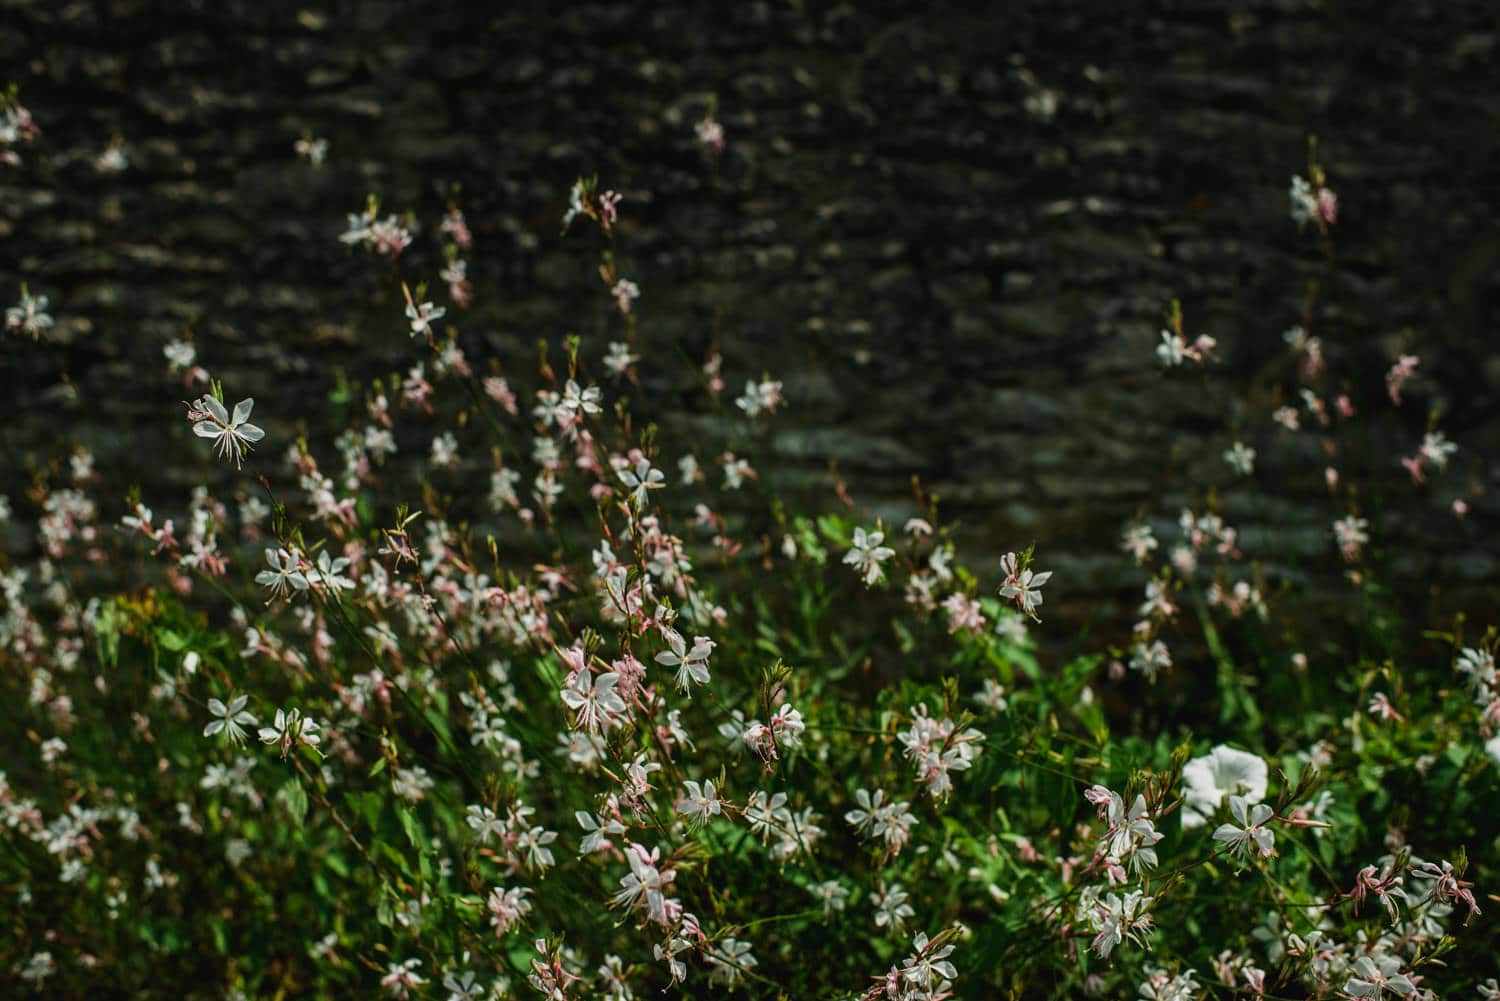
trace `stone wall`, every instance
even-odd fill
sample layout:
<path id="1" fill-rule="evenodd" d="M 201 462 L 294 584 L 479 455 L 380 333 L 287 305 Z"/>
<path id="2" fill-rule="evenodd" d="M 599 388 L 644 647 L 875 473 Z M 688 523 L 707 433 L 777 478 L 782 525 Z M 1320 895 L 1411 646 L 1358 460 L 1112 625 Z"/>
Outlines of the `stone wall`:
<path id="1" fill-rule="evenodd" d="M 388 274 L 335 239 L 368 191 L 433 226 L 456 183 L 478 243 L 470 264 L 480 304 L 458 318 L 472 357 L 532 358 L 535 339 L 576 331 L 602 352 L 606 315 L 585 255 L 557 235 L 569 185 L 582 172 L 624 192 L 623 260 L 639 285 L 644 349 L 702 359 L 716 327 L 731 387 L 766 368 L 786 382 L 792 406 L 767 447 L 814 480 L 834 457 L 857 499 L 892 518 L 906 512 L 911 473 L 942 495 L 970 550 L 984 560 L 1034 540 L 1057 577 L 1048 605 L 1075 619 L 1117 618 L 1118 532 L 1141 509 L 1167 517 L 1228 477 L 1218 453 L 1237 435 L 1261 450 L 1256 488 L 1225 493 L 1226 514 L 1274 577 L 1335 570 L 1317 441 L 1279 435 L 1266 417 L 1290 372 L 1280 333 L 1298 320 L 1309 281 L 1321 288 L 1312 323 L 1363 415 L 1341 465 L 1379 470 L 1393 501 L 1370 511 L 1409 601 L 1495 610 L 1496 504 L 1486 457 L 1497 444 L 1500 112 L 1494 7 L 1489 2 L 1021 2 L 991 5 L 768 3 L 444 4 L 0 0 L 0 62 L 45 131 L 20 168 L 0 168 L 0 290 L 9 305 L 23 280 L 52 299 L 60 327 L 53 343 L 4 342 L 0 477 L 13 484 L 65 434 L 162 498 L 200 477 L 206 464 L 180 422 L 181 388 L 161 379 L 163 343 L 190 329 L 203 359 L 282 441 L 300 426 L 325 443 L 339 430 L 322 405 L 337 366 L 358 378 L 405 368 L 412 356 Z M 1287 187 L 1314 133 L 1341 206 L 1331 262 L 1287 218 Z M 1180 296 L 1192 331 L 1217 336 L 1225 362 L 1206 375 L 1163 376 L 1152 354 L 1165 303 Z M 1419 442 L 1431 407 L 1460 448 L 1455 470 L 1427 489 L 1412 488 L 1396 461 Z M 1399 412 L 1384 402 L 1381 375 L 1402 343 L 1422 355 L 1422 377 Z M 727 131 L 727 153 L 713 169 L 694 146 L 692 126 L 712 93 Z M 304 130 L 330 140 L 329 162 L 315 169 L 291 152 Z M 92 161 L 118 135 L 130 167 L 104 176 Z M 402 271 L 437 275 L 432 252 L 414 248 Z M 1474 507 L 1465 523 L 1447 511 L 1459 493 Z"/>

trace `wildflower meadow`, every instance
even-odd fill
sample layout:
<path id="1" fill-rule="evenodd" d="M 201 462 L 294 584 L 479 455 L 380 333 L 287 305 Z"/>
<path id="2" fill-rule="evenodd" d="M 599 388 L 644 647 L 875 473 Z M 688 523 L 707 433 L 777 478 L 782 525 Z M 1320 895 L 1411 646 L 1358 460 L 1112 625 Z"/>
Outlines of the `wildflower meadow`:
<path id="1" fill-rule="evenodd" d="M 1017 533 L 1001 558 L 970 559 L 941 493 L 914 474 L 905 506 L 873 505 L 839 473 L 793 480 L 769 437 L 797 408 L 786 358 L 721 351 L 729 326 L 698 351 L 662 334 L 661 298 L 632 239 L 643 198 L 603 170 L 558 177 L 543 226 L 593 293 L 567 303 L 568 328 L 509 331 L 527 362 L 492 356 L 468 319 L 509 290 L 474 277 L 487 250 L 465 190 L 449 189 L 437 214 L 358 187 L 307 225 L 318 250 L 378 293 L 383 322 L 357 335 L 403 351 L 400 369 L 366 379 L 319 371 L 319 396 L 238 385 L 221 340 L 188 326 L 156 345 L 152 393 L 181 400 L 152 416 L 174 453 L 138 457 L 193 473 L 173 489 L 101 470 L 62 418 L 50 454 L 8 455 L 0 491 L 0 994 L 9 998 L 385 998 L 433 1001 L 727 998 L 809 1001 L 940 1001 L 947 998 L 1500 998 L 1500 604 L 1459 610 L 1413 601 L 1388 512 L 1408 494 L 1432 498 L 1446 524 L 1487 532 L 1486 463 L 1448 423 L 1415 330 L 1373 375 L 1333 343 L 1385 332 L 1322 329 L 1328 290 L 1309 282 L 1301 314 L 1257 316 L 1274 377 L 1211 404 L 1235 415 L 1229 436 L 1176 429 L 1204 460 L 1105 529 L 1119 615 L 1082 621 L 1055 611 L 1076 584 L 1048 558 L 1063 539 Z M 1261 195 L 1275 209 L 1248 224 L 1281 233 L 1312 268 L 1341 251 L 1348 206 L 1323 134 Z M 1138 362 L 1154 387 L 1193 393 L 1233 355 L 1186 298 L 1166 298 Z M 1236 531 L 1234 497 L 1276 494 L 1295 481 L 1327 508 L 1313 551 L 1292 575 L 1274 538 Z M 67 319 L 67 298 L 39 266 L 5 295 L 0 364 L 46 351 Z M 68 108 L 46 108 L 13 87 L 0 105 L 0 171 L 26 171 Z M 734 153 L 738 127 L 718 96 L 677 126 L 694 170 L 710 173 Z M 340 143 L 294 131 L 276 154 L 311 173 L 338 161 Z M 1404 454 L 1370 454 L 1364 429 L 1376 413 L 1413 428 Z M 110 140 L 87 168 L 99 184 L 135 170 L 130 136 Z"/>

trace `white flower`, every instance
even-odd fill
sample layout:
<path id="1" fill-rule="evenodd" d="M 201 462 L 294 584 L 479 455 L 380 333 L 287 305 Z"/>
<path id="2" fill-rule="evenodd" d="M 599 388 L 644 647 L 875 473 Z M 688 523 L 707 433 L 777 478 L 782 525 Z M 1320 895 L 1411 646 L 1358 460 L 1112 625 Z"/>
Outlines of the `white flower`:
<path id="1" fill-rule="evenodd" d="M 264 430 L 248 421 L 254 405 L 254 399 L 241 400 L 235 407 L 232 418 L 218 398 L 206 394 L 193 404 L 188 415 L 195 420 L 193 431 L 197 436 L 214 440 L 221 458 L 233 457 L 238 468 L 242 463 L 243 455 L 254 443 L 263 440 Z"/>
<path id="2" fill-rule="evenodd" d="M 751 947 L 749 943 L 731 937 L 727 937 L 706 950 L 704 956 L 711 968 L 709 979 L 711 984 L 720 984 L 727 988 L 732 988 L 744 978 L 744 971 L 758 966 L 756 958 L 751 954 Z"/>
<path id="3" fill-rule="evenodd" d="M 1227 795 L 1242 795 L 1248 804 L 1259 803 L 1266 796 L 1268 772 L 1265 761 L 1253 754 L 1220 744 L 1207 755 L 1190 760 L 1183 769 L 1185 803 L 1183 807 L 1182 826 L 1187 829 L 1203 826 Z"/>
<path id="4" fill-rule="evenodd" d="M 715 645 L 708 637 L 696 636 L 692 650 L 687 650 L 684 639 L 673 630 L 667 634 L 670 650 L 659 652 L 655 658 L 658 663 L 678 669 L 675 679 L 677 687 L 684 692 L 690 689 L 690 683 L 707 684 L 710 679 L 708 660 Z"/>
<path id="5" fill-rule="evenodd" d="M 405 315 L 410 321 L 410 336 L 414 337 L 418 334 L 431 335 L 431 324 L 445 316 L 447 308 L 436 306 L 430 302 L 424 302 L 419 305 L 409 300 L 405 308 Z"/>
<path id="6" fill-rule="evenodd" d="M 710 817 L 720 815 L 722 811 L 722 804 L 714 784 L 710 779 L 701 783 L 687 779 L 684 783 L 685 794 L 676 801 L 676 811 L 687 816 L 693 824 L 705 823 Z"/>
<path id="7" fill-rule="evenodd" d="M 495 927 L 497 938 L 502 937 L 516 926 L 526 914 L 532 910 L 532 906 L 527 899 L 531 892 L 530 888 L 516 887 L 504 890 L 496 886 L 491 892 L 487 900 L 487 908 L 491 915 L 491 924 Z"/>
<path id="8" fill-rule="evenodd" d="M 575 673 L 561 692 L 562 701 L 576 713 L 575 727 L 591 732 L 596 732 L 607 725 L 617 716 L 626 711 L 626 703 L 615 691 L 620 675 L 614 671 L 597 675 L 585 669 Z"/>
<path id="9" fill-rule="evenodd" d="M 885 578 L 881 564 L 896 554 L 892 548 L 883 545 L 884 533 L 880 531 L 867 533 L 861 526 L 853 529 L 853 541 L 851 549 L 844 556 L 843 563 L 855 567 L 863 576 L 867 587 Z"/>
<path id="10" fill-rule="evenodd" d="M 602 822 L 593 815 L 585 811 L 575 811 L 575 818 L 586 833 L 580 845 L 580 852 L 585 855 L 598 851 L 611 845 L 607 835 L 623 835 L 627 830 L 619 820 L 609 819 Z"/>
<path id="11" fill-rule="evenodd" d="M 822 909 L 824 916 L 831 916 L 836 912 L 843 912 L 850 893 L 848 889 L 835 880 L 830 880 L 820 883 L 811 885 L 807 888 L 811 894 L 821 902 Z"/>
<path id="12" fill-rule="evenodd" d="M 1289 190 L 1290 212 L 1292 220 L 1300 226 L 1312 220 L 1318 213 L 1318 203 L 1312 192 L 1311 184 L 1301 176 L 1294 175 L 1291 179 Z"/>
<path id="13" fill-rule="evenodd" d="M 196 351 L 191 341 L 184 339 L 171 341 L 164 346 L 163 353 L 168 361 L 170 370 L 174 372 L 192 367 L 196 359 Z"/>
<path id="14" fill-rule="evenodd" d="M 1345 993 L 1354 998 L 1381 999 L 1389 994 L 1403 996 L 1414 994 L 1416 987 L 1406 975 L 1400 972 L 1401 963 L 1398 958 L 1390 956 L 1373 957 L 1363 954 L 1354 961 L 1354 976 L 1349 978 L 1344 987 Z"/>
<path id="15" fill-rule="evenodd" d="M 351 561 L 346 557 L 331 558 L 327 550 L 319 552 L 316 567 L 319 584 L 336 591 L 353 589 L 356 583 L 348 577 L 343 575 L 343 571 L 349 566 Z"/>
<path id="16" fill-rule="evenodd" d="M 421 965 L 421 960 L 412 958 L 399 963 L 391 963 L 386 974 L 379 983 L 387 989 L 391 996 L 404 999 L 409 996 L 409 991 L 425 982 L 425 978 L 416 973 L 416 969 Z"/>
<path id="17" fill-rule="evenodd" d="M 1253 474 L 1256 450 L 1247 446 L 1242 442 L 1236 440 L 1230 448 L 1223 453 L 1223 458 L 1238 474 L 1247 476 Z"/>
<path id="18" fill-rule="evenodd" d="M 1446 468 L 1450 456 L 1457 451 L 1458 446 L 1447 440 L 1442 431 L 1433 431 L 1425 435 L 1420 450 L 1420 454 L 1432 463 L 1434 467 L 1440 470 Z"/>
<path id="19" fill-rule="evenodd" d="M 1230 810 L 1238 825 L 1226 824 L 1220 825 L 1213 835 L 1213 840 L 1223 842 L 1237 855 L 1252 847 L 1264 857 L 1270 858 L 1274 845 L 1274 834 L 1263 826 L 1273 815 L 1272 807 L 1261 803 L 1250 807 L 1244 796 L 1234 795 L 1229 798 Z"/>
<path id="20" fill-rule="evenodd" d="M 322 740 L 318 734 L 320 727 L 316 721 L 303 717 L 299 709 L 293 708 L 289 710 L 278 709 L 274 719 L 273 726 L 259 729 L 258 737 L 265 744 L 281 744 L 283 758 L 297 743 L 315 747 Z"/>
<path id="21" fill-rule="evenodd" d="M 1122 548 L 1132 554 L 1137 563 L 1144 563 L 1151 553 L 1157 549 L 1159 544 L 1150 526 L 1141 522 L 1128 527 L 1122 539 Z"/>
<path id="22" fill-rule="evenodd" d="M 623 342 L 611 342 L 604 360 L 605 367 L 611 374 L 616 376 L 623 375 L 633 363 L 639 360 L 639 356 L 630 353 L 628 345 Z"/>
<path id="23" fill-rule="evenodd" d="M 271 598 L 281 597 L 288 594 L 288 588 L 298 591 L 306 591 L 310 587 L 307 577 L 299 570 L 300 562 L 299 558 L 285 550 L 267 548 L 264 553 L 270 569 L 261 571 L 256 575 L 255 582 L 268 588 Z"/>
<path id="24" fill-rule="evenodd" d="M 662 471 L 653 467 L 649 460 L 642 458 L 632 467 L 620 470 L 618 474 L 621 481 L 631 492 L 632 500 L 638 508 L 646 505 L 649 491 L 663 487 L 665 483 L 665 477 Z"/>
<path id="25" fill-rule="evenodd" d="M 1029 569 L 1019 570 L 1016 554 L 1008 552 L 1001 560 L 1001 569 L 1007 575 L 999 593 L 1001 597 L 1014 601 L 1025 615 L 1036 618 L 1035 609 L 1045 602 L 1039 589 L 1048 582 L 1053 575 L 1051 571 L 1036 573 Z"/>
<path id="26" fill-rule="evenodd" d="M 782 399 L 782 382 L 767 380 L 759 383 L 747 381 L 744 394 L 735 400 L 736 406 L 744 412 L 748 418 L 754 419 L 764 412 L 774 412 Z"/>
<path id="27" fill-rule="evenodd" d="M 320 166 L 325 162 L 329 148 L 329 141 L 324 138 L 301 138 L 294 143 L 294 152 L 300 157 L 306 158 L 315 167 Z"/>
<path id="28" fill-rule="evenodd" d="M 19 305 L 6 309 L 5 329 L 18 331 L 39 339 L 54 323 L 52 316 L 46 312 L 49 302 L 47 296 L 32 296 L 23 289 Z"/>
<path id="29" fill-rule="evenodd" d="M 1157 358 L 1167 367 L 1174 367 L 1182 364 L 1186 350 L 1186 345 L 1181 337 L 1167 330 L 1161 330 L 1161 342 L 1156 349 Z"/>
<path id="30" fill-rule="evenodd" d="M 907 920 L 915 915 L 915 911 L 907 902 L 909 895 L 897 884 L 877 894 L 874 902 L 875 910 L 874 920 L 877 927 L 882 928 L 888 927 L 893 931 L 901 929 Z"/>
<path id="31" fill-rule="evenodd" d="M 227 706 L 217 698 L 210 698 L 207 704 L 210 711 L 216 718 L 206 725 L 203 732 L 204 737 L 211 737 L 222 732 L 237 743 L 242 744 L 247 738 L 242 726 L 254 726 L 258 720 L 245 708 L 249 697 L 242 694 L 232 699 Z"/>

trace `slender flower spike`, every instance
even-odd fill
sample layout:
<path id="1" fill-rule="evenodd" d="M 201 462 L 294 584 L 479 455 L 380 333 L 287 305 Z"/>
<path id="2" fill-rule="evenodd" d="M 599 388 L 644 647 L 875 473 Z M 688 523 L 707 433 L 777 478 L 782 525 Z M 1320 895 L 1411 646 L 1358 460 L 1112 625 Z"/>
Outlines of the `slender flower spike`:
<path id="1" fill-rule="evenodd" d="M 1223 842 L 1236 854 L 1240 855 L 1253 848 L 1263 857 L 1268 858 L 1272 855 L 1274 847 L 1274 834 L 1263 826 L 1273 815 L 1273 808 L 1263 803 L 1250 805 L 1244 796 L 1234 795 L 1229 797 L 1230 810 L 1238 824 L 1223 824 L 1214 833 L 1213 840 Z"/>
<path id="2" fill-rule="evenodd" d="M 210 711 L 215 717 L 204 729 L 203 736 L 208 737 L 223 733 L 238 744 L 243 744 L 248 737 L 241 726 L 254 726 L 258 720 L 245 709 L 249 697 L 242 694 L 232 699 L 228 705 L 216 698 L 210 698 L 207 703 Z"/>
<path id="3" fill-rule="evenodd" d="M 189 406 L 188 418 L 194 421 L 193 430 L 197 436 L 214 440 L 221 458 L 233 458 L 238 469 L 241 465 L 244 452 L 264 438 L 264 430 L 248 421 L 254 405 L 254 399 L 241 400 L 236 406 L 231 417 L 220 400 L 211 395 L 205 395 Z"/>

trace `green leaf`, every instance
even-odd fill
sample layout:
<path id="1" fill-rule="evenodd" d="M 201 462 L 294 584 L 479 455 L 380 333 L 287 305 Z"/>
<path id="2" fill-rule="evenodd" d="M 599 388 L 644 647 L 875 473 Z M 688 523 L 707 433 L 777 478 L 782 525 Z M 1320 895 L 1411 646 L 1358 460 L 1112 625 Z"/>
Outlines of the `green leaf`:
<path id="1" fill-rule="evenodd" d="M 98 656 L 101 666 L 112 668 L 117 665 L 119 649 L 120 611 L 116 602 L 107 602 L 101 608 L 95 622 L 95 632 Z"/>
<path id="2" fill-rule="evenodd" d="M 163 648 L 172 652 L 181 652 L 189 647 L 189 638 L 171 629 L 163 629 L 157 635 L 158 641 Z"/>
<path id="3" fill-rule="evenodd" d="M 308 797 L 299 780 L 294 777 L 282 786 L 280 795 L 295 825 L 300 829 L 303 825 L 308 809 Z"/>
<path id="4" fill-rule="evenodd" d="M 415 811 L 409 808 L 399 808 L 397 812 L 402 827 L 410 844 L 415 848 L 421 849 L 423 842 L 418 824 L 415 815 Z"/>

